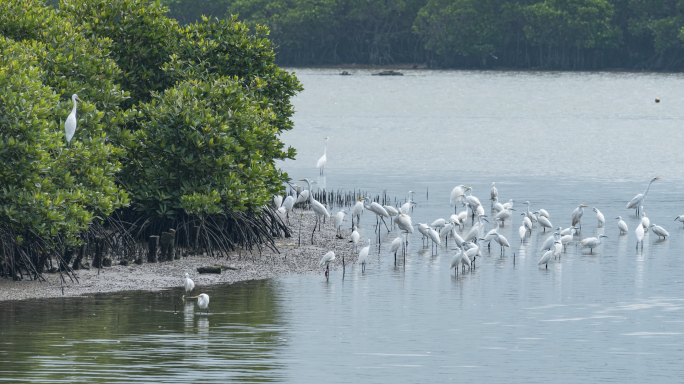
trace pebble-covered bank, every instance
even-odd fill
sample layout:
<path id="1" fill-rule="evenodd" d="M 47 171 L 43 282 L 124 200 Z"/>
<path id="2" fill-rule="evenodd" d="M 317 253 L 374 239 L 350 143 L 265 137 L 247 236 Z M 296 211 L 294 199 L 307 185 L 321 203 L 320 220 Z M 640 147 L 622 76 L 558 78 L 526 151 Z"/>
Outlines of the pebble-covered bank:
<path id="1" fill-rule="evenodd" d="M 241 251 L 218 259 L 206 256 L 189 256 L 171 262 L 135 264 L 124 266 L 117 265 L 99 270 L 95 269 L 75 271 L 79 282 L 73 282 L 65 276 L 66 283 L 62 282 L 58 273 L 44 273 L 47 282 L 31 281 L 14 281 L 10 279 L 0 279 L 0 301 L 69 296 L 75 296 L 87 294 L 131 290 L 158 290 L 182 286 L 184 273 L 188 272 L 198 288 L 194 292 L 200 292 L 202 286 L 208 285 L 269 278 L 293 274 L 320 274 L 322 279 L 324 271 L 318 264 L 323 255 L 329 250 L 335 250 L 336 260 L 331 266 L 331 270 L 342 268 L 342 258 L 343 254 L 347 266 L 356 261 L 357 255 L 349 239 L 351 225 L 348 217 L 343 226 L 343 239 L 338 239 L 330 218 L 321 227 L 322 233 L 316 232 L 311 246 L 311 232 L 315 219 L 313 212 L 304 212 L 303 218 L 298 211 L 290 215 L 292 237 L 275 240 L 280 254 L 265 248 L 261 255 L 256 250 L 252 253 Z M 198 274 L 197 267 L 217 265 L 224 266 L 221 274 Z M 301 246 L 298 246 L 299 221 L 301 218 Z"/>

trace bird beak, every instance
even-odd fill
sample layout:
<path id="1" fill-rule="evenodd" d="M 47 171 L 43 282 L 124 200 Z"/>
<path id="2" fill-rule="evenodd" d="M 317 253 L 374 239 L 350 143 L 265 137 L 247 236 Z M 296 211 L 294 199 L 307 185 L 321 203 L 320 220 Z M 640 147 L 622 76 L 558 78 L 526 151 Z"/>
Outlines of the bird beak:
<path id="1" fill-rule="evenodd" d="M 297 181 L 306 181 L 304 179 L 300 179 Z"/>
<path id="2" fill-rule="evenodd" d="M 589 206 L 583 205 L 581 206 L 583 207 L 587 207 Z"/>
<path id="3" fill-rule="evenodd" d="M 77 97 L 76 99 L 81 102 L 83 101 L 81 99 Z"/>
<path id="4" fill-rule="evenodd" d="M 194 296 L 194 298 L 199 298 L 201 296 Z"/>
<path id="5" fill-rule="evenodd" d="M 465 186 L 464 186 L 464 188 L 468 189 L 469 190 L 473 188 Z"/>
<path id="6" fill-rule="evenodd" d="M 658 176 L 654 178 L 657 180 L 660 180 L 661 178 L 662 177 Z"/>
<path id="7" fill-rule="evenodd" d="M 495 184 L 495 182 L 494 182 L 490 185 L 494 186 Z"/>
<path id="8" fill-rule="evenodd" d="M 465 195 L 461 194 L 456 197 L 461 197 Z"/>

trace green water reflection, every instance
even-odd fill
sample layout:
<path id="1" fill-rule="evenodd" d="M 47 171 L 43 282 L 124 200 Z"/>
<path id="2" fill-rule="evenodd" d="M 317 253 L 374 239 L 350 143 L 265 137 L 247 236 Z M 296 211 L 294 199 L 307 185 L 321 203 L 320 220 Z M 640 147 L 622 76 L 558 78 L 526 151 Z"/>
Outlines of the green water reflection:
<path id="1" fill-rule="evenodd" d="M 252 281 L 227 285 L 195 289 L 211 295 L 210 315 L 200 315 L 194 302 L 182 303 L 180 289 L 156 292 L 135 291 L 76 298 L 35 300 L 0 303 L 0 382 L 203 382 L 265 382 L 281 380 L 282 370 L 274 358 L 287 341 L 280 334 L 282 327 L 274 292 L 274 283 L 269 281 Z"/>

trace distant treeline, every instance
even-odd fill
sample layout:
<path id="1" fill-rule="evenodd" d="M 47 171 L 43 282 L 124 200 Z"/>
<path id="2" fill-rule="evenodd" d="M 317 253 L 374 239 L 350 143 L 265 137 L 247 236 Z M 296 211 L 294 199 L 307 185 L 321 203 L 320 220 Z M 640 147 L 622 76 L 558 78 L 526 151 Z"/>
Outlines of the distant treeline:
<path id="1" fill-rule="evenodd" d="M 170 16 L 184 23 L 191 23 L 205 15 L 220 18 L 236 14 L 249 25 L 260 24 L 270 28 L 272 39 L 278 47 L 277 62 L 286 65 L 367 64 L 379 65 L 398 64 L 426 64 L 431 67 L 486 68 L 497 67 L 589 70 L 614 68 L 656 70 L 684 70 L 684 0 L 349 0 L 162 0 L 170 9 Z"/>

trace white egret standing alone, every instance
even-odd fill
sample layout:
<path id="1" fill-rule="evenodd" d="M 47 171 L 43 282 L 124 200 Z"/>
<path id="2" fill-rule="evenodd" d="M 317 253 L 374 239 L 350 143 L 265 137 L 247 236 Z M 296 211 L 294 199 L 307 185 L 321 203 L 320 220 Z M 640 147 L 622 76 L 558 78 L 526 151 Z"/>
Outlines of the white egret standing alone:
<path id="1" fill-rule="evenodd" d="M 70 143 L 75 133 L 77 126 L 77 102 L 82 100 L 75 94 L 73 94 L 72 97 L 73 104 L 72 111 L 68 116 L 66 120 L 64 125 L 65 129 L 65 134 L 67 142 Z"/>
<path id="2" fill-rule="evenodd" d="M 200 309 L 200 310 L 205 309 L 207 309 L 207 313 L 208 313 L 209 297 L 207 294 L 203 293 L 194 297 L 199 299 L 198 300 L 197 302 Z"/>
<path id="3" fill-rule="evenodd" d="M 650 188 L 651 184 L 655 181 L 660 179 L 660 176 L 655 176 L 649 183 L 644 193 L 642 194 L 638 194 L 627 204 L 626 208 L 629 209 L 636 209 L 636 216 L 639 217 L 640 210 L 639 209 L 642 205 Z"/>
<path id="4" fill-rule="evenodd" d="M 327 146 L 329 137 L 325 137 L 324 139 L 326 142 L 323 155 L 317 162 L 316 168 L 320 169 L 319 170 L 320 175 L 324 175 L 324 168 L 327 162 Z"/>

